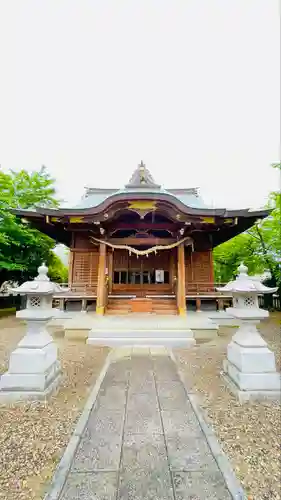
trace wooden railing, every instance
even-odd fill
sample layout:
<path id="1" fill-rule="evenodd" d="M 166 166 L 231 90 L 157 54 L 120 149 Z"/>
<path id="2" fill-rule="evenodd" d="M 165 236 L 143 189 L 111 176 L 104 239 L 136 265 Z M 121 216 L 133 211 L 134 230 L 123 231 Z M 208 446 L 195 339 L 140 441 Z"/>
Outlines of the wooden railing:
<path id="1" fill-rule="evenodd" d="M 70 293 L 68 294 L 83 295 L 91 295 L 95 296 L 96 294 L 96 287 L 82 283 L 73 283 L 70 285 L 67 283 L 63 283 L 58 285 L 62 287 L 62 291 L 54 295 L 60 295 Z"/>
<path id="2" fill-rule="evenodd" d="M 186 294 L 189 295 L 199 295 L 206 294 L 206 295 L 210 294 L 223 295 L 223 293 L 218 291 L 217 292 L 217 288 L 222 287 L 226 284 L 225 283 L 221 283 L 195 282 L 188 282 L 190 283 L 186 283 Z"/>
<path id="3" fill-rule="evenodd" d="M 217 291 L 217 287 L 223 287 L 226 283 L 219 283 L 197 282 L 190 282 L 186 284 L 186 295 L 210 295 L 214 294 L 219 295 L 223 295 L 222 293 Z M 84 284 L 78 283 L 72 283 L 70 287 L 70 293 L 79 295 L 96 295 L 96 289 L 91 285 Z M 59 285 L 65 289 L 65 293 L 67 293 L 68 283 L 64 283 Z M 126 290 L 133 290 L 139 287 L 135 286 L 130 287 L 130 285 L 126 285 Z M 173 289 L 174 293 L 176 293 L 177 288 L 175 282 Z M 159 287 L 159 293 L 161 293 L 161 287 Z M 154 289 L 157 290 L 157 284 Z M 108 290 L 108 283 L 106 287 Z"/>

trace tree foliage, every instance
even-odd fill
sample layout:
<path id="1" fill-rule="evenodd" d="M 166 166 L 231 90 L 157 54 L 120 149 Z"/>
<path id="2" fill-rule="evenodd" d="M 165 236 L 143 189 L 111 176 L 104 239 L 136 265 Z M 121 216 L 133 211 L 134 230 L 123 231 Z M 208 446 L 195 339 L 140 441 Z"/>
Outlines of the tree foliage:
<path id="1" fill-rule="evenodd" d="M 269 270 L 272 277 L 266 284 L 270 286 L 278 286 L 280 294 L 281 278 L 281 195 L 280 191 L 275 191 L 270 194 L 267 207 L 271 209 L 270 215 L 261 221 L 257 221 L 252 228 L 228 241 L 214 249 L 214 263 L 216 280 L 226 282 L 235 277 L 239 263 L 242 261 L 249 267 L 249 274 L 254 274 Z M 280 163 L 271 165 L 280 171 L 281 176 L 281 168 Z"/>
<path id="2" fill-rule="evenodd" d="M 63 263 L 59 257 L 54 253 L 52 252 L 49 259 L 48 264 L 48 276 L 49 276 L 51 280 L 57 283 L 67 283 L 68 281 L 68 269 Z"/>
<path id="3" fill-rule="evenodd" d="M 11 208 L 33 209 L 36 204 L 47 207 L 57 207 L 59 203 L 55 196 L 54 180 L 49 175 L 45 167 L 43 167 L 38 171 L 30 173 L 24 170 L 17 172 L 11 171 L 7 173 L 0 171 L 0 283 L 7 280 L 14 280 L 21 281 L 36 276 L 38 266 L 44 261 L 48 264 L 50 263 L 58 269 L 58 264 L 52 251 L 55 243 L 51 238 L 30 227 L 29 223 L 24 223 L 16 218 L 11 212 Z"/>

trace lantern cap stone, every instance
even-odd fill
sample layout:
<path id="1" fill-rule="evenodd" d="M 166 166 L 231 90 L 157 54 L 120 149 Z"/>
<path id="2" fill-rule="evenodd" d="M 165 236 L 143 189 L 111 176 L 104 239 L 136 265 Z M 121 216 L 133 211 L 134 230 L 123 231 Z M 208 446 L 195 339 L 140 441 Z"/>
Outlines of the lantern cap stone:
<path id="1" fill-rule="evenodd" d="M 257 277 L 252 277 L 248 275 L 248 268 L 242 261 L 238 268 L 238 274 L 235 280 L 233 280 L 228 283 L 223 287 L 215 288 L 221 292 L 232 292 L 238 294 L 238 293 L 265 294 L 272 293 L 276 292 L 278 288 L 271 288 L 264 285 L 261 282 Z"/>
<path id="2" fill-rule="evenodd" d="M 43 262 L 41 266 L 38 267 L 38 276 L 36 277 L 35 278 L 36 281 L 50 281 L 50 279 L 47 274 L 48 272 L 48 268 L 45 264 L 45 262 Z"/>
<path id="3" fill-rule="evenodd" d="M 238 269 L 238 275 L 247 275 L 248 269 L 249 268 L 245 265 L 244 265 L 243 261 L 242 261 L 239 266 Z"/>
<path id="4" fill-rule="evenodd" d="M 61 292 L 62 288 L 57 284 L 51 281 L 47 274 L 48 272 L 48 267 L 43 262 L 42 265 L 38 267 L 38 275 L 31 281 L 27 281 L 23 283 L 18 287 L 9 289 L 9 292 L 15 295 L 48 295 L 53 294 L 57 292 Z"/>

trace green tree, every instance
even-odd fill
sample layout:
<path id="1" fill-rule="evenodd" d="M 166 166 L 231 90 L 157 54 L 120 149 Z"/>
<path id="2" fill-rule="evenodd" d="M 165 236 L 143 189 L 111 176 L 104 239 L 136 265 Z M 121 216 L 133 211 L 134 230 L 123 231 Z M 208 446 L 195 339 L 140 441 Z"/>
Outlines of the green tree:
<path id="1" fill-rule="evenodd" d="M 239 264 L 242 260 L 249 267 L 249 274 L 254 274 L 269 270 L 271 274 L 272 278 L 265 283 L 269 286 L 278 286 L 280 294 L 281 280 L 281 196 L 280 190 L 271 193 L 268 202 L 267 207 L 271 209 L 270 215 L 266 218 L 255 223 L 252 228 L 217 247 L 214 251 L 214 264 L 216 280 L 227 281 L 231 279 L 235 276 Z M 272 166 L 280 171 L 281 177 L 281 163 L 272 165 Z"/>
<path id="2" fill-rule="evenodd" d="M 237 272 L 237 269 L 242 260 L 249 269 L 249 273 L 254 274 L 258 272 L 262 272 L 264 269 L 264 265 L 260 257 L 257 253 L 257 243 L 251 235 L 246 233 L 243 233 L 222 244 L 215 248 L 213 253 L 214 257 L 214 263 L 215 277 L 216 281 L 226 282 L 234 278 Z"/>
<path id="3" fill-rule="evenodd" d="M 48 264 L 48 275 L 52 281 L 56 282 L 57 283 L 67 283 L 68 281 L 68 269 L 63 263 L 59 257 L 56 254 L 52 253 L 49 259 Z"/>
<path id="4" fill-rule="evenodd" d="M 45 206 L 56 207 L 60 204 L 55 195 L 54 180 L 49 175 L 45 167 L 43 167 L 37 172 L 33 172 L 30 174 L 24 170 L 17 172 L 11 171 L 7 173 L 0 171 L 0 283 L 6 280 L 15 280 L 22 281 L 30 278 L 36 275 L 38 267 L 43 260 L 47 263 L 52 259 L 54 243 L 52 239 L 19 220 L 11 213 L 11 208 L 17 208 L 32 209 L 36 204 Z"/>

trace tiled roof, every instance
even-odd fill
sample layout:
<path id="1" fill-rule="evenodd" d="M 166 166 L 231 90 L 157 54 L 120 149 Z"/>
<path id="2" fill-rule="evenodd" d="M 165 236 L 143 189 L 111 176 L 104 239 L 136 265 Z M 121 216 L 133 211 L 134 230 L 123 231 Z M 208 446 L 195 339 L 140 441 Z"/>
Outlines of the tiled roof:
<path id="1" fill-rule="evenodd" d="M 74 208 L 89 208 L 98 206 L 107 199 L 115 195 L 126 194 L 134 194 L 145 193 L 151 195 L 153 198 L 157 198 L 157 195 L 162 194 L 168 195 L 172 198 L 181 201 L 185 205 L 189 207 L 200 208 L 209 208 L 207 206 L 198 194 L 196 189 L 185 189 L 187 190 L 180 189 L 166 190 L 161 188 L 144 187 L 140 188 L 127 188 L 116 190 L 91 189 L 88 188 L 86 194 Z"/>

